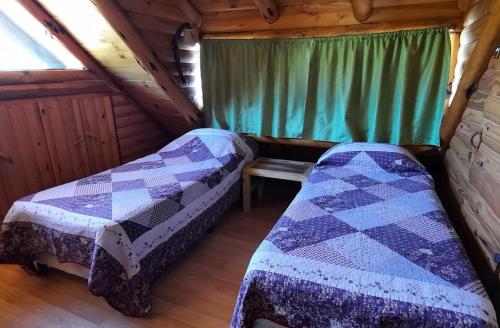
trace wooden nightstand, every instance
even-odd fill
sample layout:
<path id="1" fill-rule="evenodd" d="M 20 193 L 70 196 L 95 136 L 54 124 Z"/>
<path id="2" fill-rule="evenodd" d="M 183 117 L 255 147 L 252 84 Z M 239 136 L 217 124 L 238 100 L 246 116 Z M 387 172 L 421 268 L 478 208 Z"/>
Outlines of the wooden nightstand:
<path id="1" fill-rule="evenodd" d="M 307 179 L 315 163 L 304 162 L 267 158 L 258 158 L 243 169 L 243 211 L 246 212 L 250 210 L 251 204 L 251 176 L 262 177 L 300 182 L 303 184 Z"/>

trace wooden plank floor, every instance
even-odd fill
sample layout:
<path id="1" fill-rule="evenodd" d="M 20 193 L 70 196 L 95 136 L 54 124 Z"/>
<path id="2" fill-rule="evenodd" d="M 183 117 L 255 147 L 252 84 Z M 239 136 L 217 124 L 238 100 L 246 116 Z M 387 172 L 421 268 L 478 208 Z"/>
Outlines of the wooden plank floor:
<path id="1" fill-rule="evenodd" d="M 146 318 L 133 318 L 127 317 L 114 310 L 101 298 L 93 296 L 87 289 L 86 280 L 53 270 L 45 277 L 36 277 L 28 275 L 17 266 L 0 265 L 0 328 L 45 327 L 174 327 L 178 328 L 187 327 L 228 327 L 241 281 L 252 254 L 286 208 L 296 191 L 293 187 L 284 189 L 289 193 L 276 200 L 276 192 L 266 195 L 250 212 L 242 214 L 241 205 L 237 205 L 230 210 L 216 227 L 215 233 L 210 234 L 199 242 L 183 257 L 166 270 L 154 286 L 152 313 Z"/>

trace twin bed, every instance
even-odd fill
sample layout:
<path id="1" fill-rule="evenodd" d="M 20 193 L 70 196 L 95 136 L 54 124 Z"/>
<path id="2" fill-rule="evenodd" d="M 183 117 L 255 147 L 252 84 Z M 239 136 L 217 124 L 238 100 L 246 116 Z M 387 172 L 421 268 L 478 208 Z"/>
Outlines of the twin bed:
<path id="1" fill-rule="evenodd" d="M 369 327 L 374 326 L 407 327 L 497 327 L 495 312 L 436 196 L 431 177 L 412 155 L 397 146 L 355 143 L 336 146 L 322 156 L 300 192 L 255 253 L 242 283 L 231 325 L 235 327 Z M 155 154 L 93 176 L 29 196 L 15 203 L 5 219 L 0 240 L 0 262 L 27 265 L 42 262 L 88 278 L 89 290 L 96 295 L 105 297 L 111 306 L 127 315 L 144 316 L 151 308 L 150 290 L 152 283 L 165 267 L 178 258 L 214 224 L 220 216 L 241 194 L 240 183 L 242 168 L 255 157 L 254 147 L 242 137 L 226 131 L 210 129 L 198 129 L 186 134 Z"/>
<path id="2" fill-rule="evenodd" d="M 434 189 L 432 178 L 413 156 L 400 147 L 380 144 L 353 143 L 336 146 L 323 155 L 314 168 L 305 185 L 254 254 L 242 284 L 230 327 L 486 327 L 496 327 L 497 323 L 493 307 L 439 201 Z"/>
<path id="3" fill-rule="evenodd" d="M 125 314 L 133 316 L 144 316 L 151 310 L 150 288 L 156 277 L 172 262 L 178 258 L 213 226 L 221 215 L 240 195 L 242 168 L 254 158 L 254 152 L 248 142 L 234 133 L 212 129 L 199 129 L 191 132 L 174 141 L 158 152 L 138 160 L 87 178 L 63 185 L 29 196 L 14 203 L 3 223 L 0 245 L 0 262 L 31 266 L 33 262 L 43 262 L 81 276 L 88 277 L 88 289 L 97 296 L 103 296 L 111 306 Z"/>

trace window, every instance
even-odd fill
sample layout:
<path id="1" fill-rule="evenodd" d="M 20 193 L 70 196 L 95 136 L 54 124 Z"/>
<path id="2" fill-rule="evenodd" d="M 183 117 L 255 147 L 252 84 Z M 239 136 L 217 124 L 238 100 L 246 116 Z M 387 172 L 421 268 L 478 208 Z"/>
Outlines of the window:
<path id="1" fill-rule="evenodd" d="M 194 62 L 193 60 L 194 68 L 194 82 L 193 87 L 195 91 L 193 100 L 194 102 L 200 109 L 203 108 L 203 101 L 202 82 L 201 78 L 200 55 L 200 44 L 198 43 L 191 49 L 194 53 Z"/>
<path id="2" fill-rule="evenodd" d="M 64 69 L 84 69 L 83 65 L 55 38 L 23 7 L 15 0 L 0 0 L 0 71 L 31 70 Z"/>

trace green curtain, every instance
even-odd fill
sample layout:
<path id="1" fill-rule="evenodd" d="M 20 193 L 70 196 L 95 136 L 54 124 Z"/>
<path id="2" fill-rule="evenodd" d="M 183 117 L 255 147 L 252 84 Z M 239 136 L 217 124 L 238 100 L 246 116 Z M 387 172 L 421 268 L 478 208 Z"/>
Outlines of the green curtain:
<path id="1" fill-rule="evenodd" d="M 201 46 L 201 62 L 204 109 L 208 126 L 264 136 L 313 139 L 340 142 L 360 141 L 385 142 L 396 144 L 422 144 L 439 145 L 439 129 L 444 107 L 449 69 L 450 53 L 449 33 L 445 27 L 431 29 L 324 38 L 275 40 L 203 40 Z"/>

